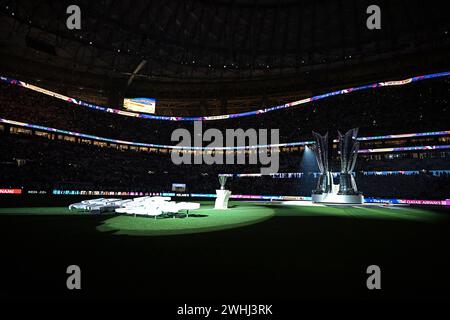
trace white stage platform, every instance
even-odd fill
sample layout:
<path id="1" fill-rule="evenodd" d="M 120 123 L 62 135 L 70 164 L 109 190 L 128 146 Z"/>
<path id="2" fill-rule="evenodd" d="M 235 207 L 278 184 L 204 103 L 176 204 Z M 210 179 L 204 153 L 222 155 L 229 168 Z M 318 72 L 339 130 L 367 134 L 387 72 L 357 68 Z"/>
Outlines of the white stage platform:
<path id="1" fill-rule="evenodd" d="M 180 202 L 170 201 L 171 197 L 153 197 L 147 196 L 127 200 L 102 198 L 82 201 L 83 202 L 71 204 L 69 207 L 70 210 L 78 210 L 89 211 L 93 213 L 113 212 L 134 215 L 143 215 L 156 217 L 165 214 L 170 214 L 175 215 L 181 211 L 185 211 L 187 217 L 189 214 L 189 210 L 195 210 L 200 208 L 200 204 L 192 202 Z"/>
<path id="2" fill-rule="evenodd" d="M 336 193 L 332 192 L 332 193 L 317 194 L 313 194 L 312 197 L 312 202 L 316 203 L 333 204 L 363 204 L 364 202 L 364 198 L 362 194 L 352 195 L 340 195 Z"/>
<path id="3" fill-rule="evenodd" d="M 228 209 L 228 202 L 231 195 L 231 191 L 230 190 L 226 190 L 220 189 L 215 191 L 217 192 L 216 193 L 217 197 L 215 201 L 215 209 Z"/>

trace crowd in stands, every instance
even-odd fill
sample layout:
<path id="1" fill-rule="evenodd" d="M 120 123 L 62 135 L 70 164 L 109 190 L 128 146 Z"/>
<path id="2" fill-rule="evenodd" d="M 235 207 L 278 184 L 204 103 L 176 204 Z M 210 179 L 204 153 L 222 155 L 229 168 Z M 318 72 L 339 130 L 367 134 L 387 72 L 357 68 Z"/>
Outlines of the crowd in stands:
<path id="1" fill-rule="evenodd" d="M 189 193 L 213 193 L 219 186 L 217 176 L 222 173 L 260 173 L 260 165 L 174 165 L 169 154 L 124 151 L 34 137 L 15 135 L 0 132 L 0 187 L 21 187 L 40 190 L 60 189 L 159 192 L 172 190 L 172 183 L 185 183 Z M 332 138 L 336 136 L 336 129 L 345 130 L 355 127 L 360 127 L 360 136 L 444 130 L 448 130 L 448 103 L 450 96 L 450 78 L 443 78 L 414 83 L 406 86 L 381 88 L 332 97 L 305 105 L 259 115 L 234 119 L 204 122 L 204 130 L 211 128 L 225 129 L 252 128 L 280 129 L 280 142 L 312 140 L 311 131 L 330 132 Z M 177 144 L 170 141 L 171 134 L 175 128 L 186 128 L 192 131 L 192 122 L 157 121 L 133 118 L 97 111 L 79 106 L 17 86 L 0 83 L 0 118 L 30 123 L 117 139 L 160 144 Z M 360 190 L 368 197 L 427 199 L 441 199 L 450 198 L 448 188 L 450 177 L 446 174 L 435 176 L 425 173 L 411 175 L 368 176 L 357 173 L 356 180 Z M 310 172 L 317 171 L 317 167 L 303 167 L 302 157 L 300 151 L 280 155 L 279 172 L 306 172 L 302 178 L 279 179 L 269 177 L 251 178 L 234 178 L 229 180 L 228 187 L 236 194 L 297 195 L 309 196 L 315 187 L 317 180 Z M 448 169 L 448 157 L 439 156 L 427 159 L 386 159 L 377 161 L 360 156 L 356 170 L 399 170 Z M 332 165 L 334 171 L 338 170 L 339 164 L 335 159 Z"/>
<path id="2" fill-rule="evenodd" d="M 344 131 L 354 127 L 360 127 L 360 136 L 444 130 L 448 129 L 448 117 L 443 116 L 448 113 L 448 104 L 450 97 L 450 78 L 446 77 L 412 83 L 404 86 L 388 87 L 359 91 L 344 95 L 338 95 L 295 107 L 253 116 L 225 120 L 207 121 L 203 122 L 203 129 L 213 128 L 224 129 L 251 128 L 280 129 L 280 142 L 311 140 L 311 130 L 322 132 L 329 131 L 332 138 L 337 136 L 336 130 Z M 192 122 L 159 121 L 135 118 L 93 110 L 82 106 L 78 106 L 19 86 L 2 83 L 0 85 L 0 117 L 13 120 L 116 139 L 161 144 L 177 144 L 171 141 L 171 135 L 174 130 L 181 127 L 193 130 Z"/>
<path id="3" fill-rule="evenodd" d="M 259 173 L 260 165 L 174 165 L 168 155 L 154 154 L 107 149 L 86 145 L 75 145 L 61 141 L 51 141 L 46 139 L 7 135 L 0 135 L 0 165 L 1 187 L 13 187 L 40 190 L 62 189 L 67 190 L 95 190 L 141 192 L 154 192 L 171 191 L 173 183 L 186 184 L 188 193 L 214 193 L 219 186 L 218 175 L 225 173 Z M 369 176 L 357 172 L 356 179 L 359 189 L 368 197 L 427 199 L 444 199 L 449 197 L 448 190 L 450 176 L 446 174 L 435 176 L 425 173 L 410 175 Z M 303 167 L 300 154 L 280 155 L 280 172 L 306 172 L 301 178 L 247 177 L 229 178 L 226 186 L 236 194 L 248 194 L 309 196 L 316 185 L 317 179 L 311 172 L 318 172 L 315 162 Z"/>

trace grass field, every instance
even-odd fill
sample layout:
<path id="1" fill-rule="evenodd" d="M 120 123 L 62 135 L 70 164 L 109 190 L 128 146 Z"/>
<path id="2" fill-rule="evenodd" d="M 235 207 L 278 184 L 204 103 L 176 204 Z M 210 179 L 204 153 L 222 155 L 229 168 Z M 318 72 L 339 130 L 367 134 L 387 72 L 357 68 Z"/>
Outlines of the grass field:
<path id="1" fill-rule="evenodd" d="M 449 211 L 427 208 L 363 206 L 293 206 L 276 203 L 231 202 L 229 211 L 213 210 L 211 202 L 203 202 L 200 210 L 192 211 L 189 217 L 157 219 L 142 217 L 110 215 L 92 215 L 85 213 L 71 212 L 64 207 L 20 208 L 0 208 L 0 219 L 3 262 L 1 268 L 4 279 L 0 292 L 1 297 L 116 298 L 158 298 L 171 295 L 209 299 L 258 298 L 290 299 L 327 297 L 338 298 L 352 297 L 363 298 L 450 297 L 450 283 L 448 249 L 450 225 Z M 79 264 L 83 273 L 83 288 L 79 293 L 65 289 L 66 267 L 71 264 Z M 365 286 L 367 265 L 376 264 L 381 267 L 383 288 L 380 292 L 368 291 Z"/>
<path id="2" fill-rule="evenodd" d="M 214 210 L 213 203 L 203 201 L 200 209 L 191 212 L 188 217 L 168 218 L 164 217 L 155 219 L 149 217 L 105 214 L 106 219 L 95 229 L 105 232 L 112 232 L 119 235 L 155 236 L 217 231 L 249 225 L 269 219 L 275 216 L 298 217 L 316 217 L 327 216 L 344 218 L 386 220 L 400 220 L 430 222 L 436 221 L 444 217 L 430 210 L 407 207 L 394 206 L 302 206 L 288 205 L 281 203 L 236 202 L 231 202 L 228 210 Z M 64 216 L 91 215 L 87 212 L 71 211 L 66 207 L 31 207 L 29 208 L 0 208 L 0 215 L 16 215 L 20 216 L 35 215 L 49 216 L 53 215 Z"/>

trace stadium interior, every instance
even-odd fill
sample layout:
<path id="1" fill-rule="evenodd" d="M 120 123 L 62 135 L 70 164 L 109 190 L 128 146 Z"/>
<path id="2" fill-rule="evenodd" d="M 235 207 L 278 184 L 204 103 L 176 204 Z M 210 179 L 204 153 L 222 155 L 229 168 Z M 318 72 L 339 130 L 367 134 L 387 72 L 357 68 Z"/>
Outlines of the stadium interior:
<path id="1" fill-rule="evenodd" d="M 214 301 L 270 301 L 333 298 L 366 299 L 449 298 L 450 288 L 448 249 L 450 225 L 450 33 L 448 14 L 441 6 L 418 1 L 380 1 L 382 29 L 372 31 L 366 26 L 368 1 L 219 0 L 153 1 L 76 1 L 81 11 L 81 28 L 68 28 L 68 1 L 0 1 L 0 223 L 4 229 L 0 238 L 6 245 L 3 272 L 11 276 L 0 289 L 0 299 L 35 299 L 132 298 L 161 300 L 176 293 L 172 309 L 193 298 L 197 304 Z M 339 134 L 358 127 L 353 175 L 364 204 L 313 203 L 311 196 L 323 175 L 313 132 L 328 133 L 330 184 L 339 185 L 345 159 Z M 200 209 L 155 218 L 115 213 L 73 212 L 68 205 L 97 198 L 162 197 L 200 204 Z M 253 139 L 243 136 L 244 147 L 214 148 L 193 127 L 200 122 L 203 131 L 251 130 L 278 130 L 278 140 L 252 144 Z M 243 157 L 244 163 L 175 163 L 172 155 Z M 83 270 L 83 290 L 67 290 L 65 268 L 73 262 Z M 249 160 L 262 149 L 278 161 L 276 173 L 260 175 L 261 164 Z M 383 290 L 366 289 L 366 267 L 372 264 L 379 265 L 383 273 Z M 180 129 L 203 142 L 201 146 L 177 149 L 173 133 Z M 232 191 L 227 210 L 217 209 L 218 188 Z M 152 109 L 128 109 L 127 103 L 142 107 L 136 98 L 148 97 Z M 27 264 L 34 270 L 24 279 Z"/>

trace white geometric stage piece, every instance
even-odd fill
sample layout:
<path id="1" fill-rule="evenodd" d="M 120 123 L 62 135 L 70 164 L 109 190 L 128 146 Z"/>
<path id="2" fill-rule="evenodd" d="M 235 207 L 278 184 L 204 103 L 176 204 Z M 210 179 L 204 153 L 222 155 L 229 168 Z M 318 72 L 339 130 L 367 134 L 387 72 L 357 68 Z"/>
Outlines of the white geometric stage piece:
<path id="1" fill-rule="evenodd" d="M 329 192 L 331 193 L 316 194 L 312 194 L 312 202 L 315 203 L 341 204 L 360 204 L 364 203 L 364 196 L 361 194 L 347 195 L 343 195 L 333 192 Z"/>
<path id="2" fill-rule="evenodd" d="M 200 203 L 195 203 L 181 202 L 179 203 L 172 201 L 170 197 L 153 197 L 147 196 L 127 200 L 102 198 L 90 200 L 86 200 L 79 203 L 71 204 L 69 207 L 70 211 L 74 209 L 94 212 L 109 212 L 114 211 L 118 213 L 122 213 L 136 215 L 158 216 L 167 213 L 175 214 L 182 210 L 186 210 L 188 215 L 189 210 L 200 209 Z"/>
<path id="3" fill-rule="evenodd" d="M 215 201 L 215 209 L 227 209 L 228 207 L 228 202 L 231 195 L 231 191 L 229 190 L 216 190 L 216 193 L 217 197 Z"/>

